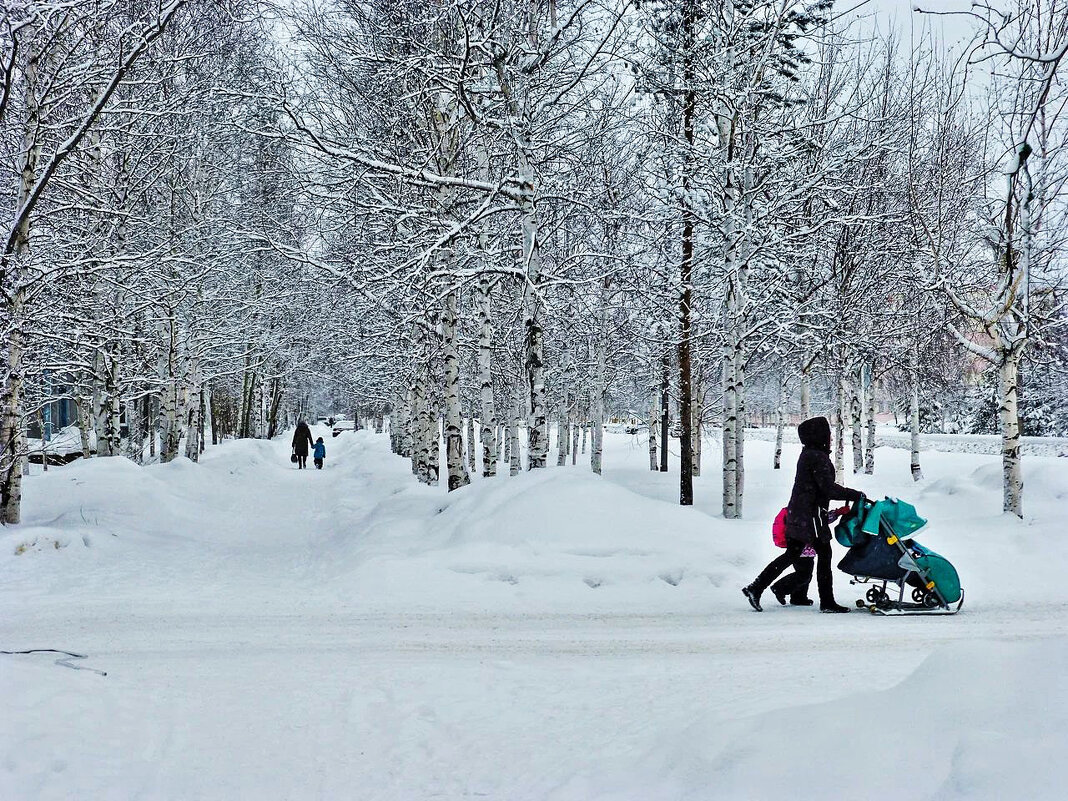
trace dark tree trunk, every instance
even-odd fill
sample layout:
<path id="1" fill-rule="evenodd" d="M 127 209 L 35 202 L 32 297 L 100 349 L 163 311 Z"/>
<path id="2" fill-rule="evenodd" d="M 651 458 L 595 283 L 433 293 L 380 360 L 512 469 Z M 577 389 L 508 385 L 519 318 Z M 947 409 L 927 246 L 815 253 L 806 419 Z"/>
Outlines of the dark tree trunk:
<path id="1" fill-rule="evenodd" d="M 690 193 L 691 189 L 692 151 L 694 143 L 694 123 L 696 96 L 694 85 L 693 50 L 696 24 L 694 0 L 687 0 L 683 24 L 683 75 L 684 91 L 683 110 L 684 160 L 682 175 L 683 184 L 682 201 L 682 259 L 680 267 L 680 293 L 679 310 L 680 338 L 678 346 L 679 374 L 680 462 L 680 505 L 693 505 L 693 460 L 691 354 L 690 341 L 692 291 L 691 283 L 694 248 L 694 217 Z"/>

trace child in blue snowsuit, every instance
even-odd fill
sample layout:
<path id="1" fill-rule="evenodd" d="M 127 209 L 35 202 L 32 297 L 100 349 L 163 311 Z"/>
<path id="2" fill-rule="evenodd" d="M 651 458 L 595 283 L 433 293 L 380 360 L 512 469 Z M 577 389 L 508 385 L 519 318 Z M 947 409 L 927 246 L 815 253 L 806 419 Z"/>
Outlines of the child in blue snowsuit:
<path id="1" fill-rule="evenodd" d="M 316 469 L 322 469 L 323 467 L 326 451 L 325 445 L 322 437 L 319 437 L 314 445 L 313 452 L 313 459 Z"/>

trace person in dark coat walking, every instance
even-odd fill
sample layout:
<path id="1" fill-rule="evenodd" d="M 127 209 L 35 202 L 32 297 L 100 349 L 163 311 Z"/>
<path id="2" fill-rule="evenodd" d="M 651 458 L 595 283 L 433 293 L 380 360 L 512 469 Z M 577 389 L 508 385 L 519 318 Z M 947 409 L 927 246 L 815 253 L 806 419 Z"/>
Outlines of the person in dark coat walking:
<path id="1" fill-rule="evenodd" d="M 797 464 L 797 469 L 787 514 L 786 527 L 787 548 L 785 553 L 769 563 L 752 584 L 741 590 L 756 611 L 761 611 L 760 598 L 763 591 L 791 564 L 800 576 L 811 571 L 802 555 L 807 545 L 811 546 L 817 557 L 816 573 L 821 612 L 849 612 L 849 608 L 837 604 L 833 595 L 833 586 L 828 506 L 831 498 L 855 502 L 863 496 L 859 491 L 835 484 L 835 470 L 830 458 L 831 434 L 830 424 L 824 416 L 803 421 L 797 429 L 803 448 Z"/>
<path id="2" fill-rule="evenodd" d="M 305 469 L 310 447 L 314 444 L 311 432 L 308 426 L 303 420 L 297 423 L 292 442 L 293 452 L 297 457 L 297 461 L 298 469 Z"/>

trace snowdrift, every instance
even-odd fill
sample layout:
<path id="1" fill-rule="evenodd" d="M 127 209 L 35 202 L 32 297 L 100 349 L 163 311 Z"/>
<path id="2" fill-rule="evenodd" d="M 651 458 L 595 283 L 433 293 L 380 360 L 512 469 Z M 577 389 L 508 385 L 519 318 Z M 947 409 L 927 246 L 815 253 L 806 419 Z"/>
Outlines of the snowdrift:
<path id="1" fill-rule="evenodd" d="M 794 706 L 746 719 L 703 721 L 671 736 L 638 760 L 574 778 L 553 799 L 632 799 L 636 798 L 805 800 L 815 798 L 883 799 L 896 797 L 939 800 L 1061 799 L 1068 782 L 1068 765 L 1063 758 L 1064 733 L 1068 728 L 1068 689 L 1064 688 L 1063 669 L 1068 662 L 1068 638 L 1035 643 L 962 642 L 936 650 L 912 674 L 889 690 L 851 694 L 828 703 Z"/>

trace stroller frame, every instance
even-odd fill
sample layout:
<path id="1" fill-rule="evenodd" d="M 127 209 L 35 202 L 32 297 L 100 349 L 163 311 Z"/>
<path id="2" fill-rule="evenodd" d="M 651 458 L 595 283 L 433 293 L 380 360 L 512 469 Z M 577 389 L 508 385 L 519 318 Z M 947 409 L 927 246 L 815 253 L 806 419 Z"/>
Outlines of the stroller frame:
<path id="1" fill-rule="evenodd" d="M 901 554 L 905 575 L 898 581 L 853 575 L 850 585 L 871 585 L 863 598 L 856 601 L 856 606 L 876 615 L 936 615 L 957 614 L 964 602 L 964 589 L 955 605 L 949 604 L 927 571 L 917 563 L 913 554 L 905 544 L 884 521 L 880 521 L 878 536 L 883 537 L 889 545 L 896 545 Z M 905 601 L 905 589 L 913 575 L 917 577 L 924 589 L 914 587 L 912 591 L 912 602 Z M 898 585 L 898 598 L 894 600 L 887 591 L 887 587 L 891 582 Z"/>

